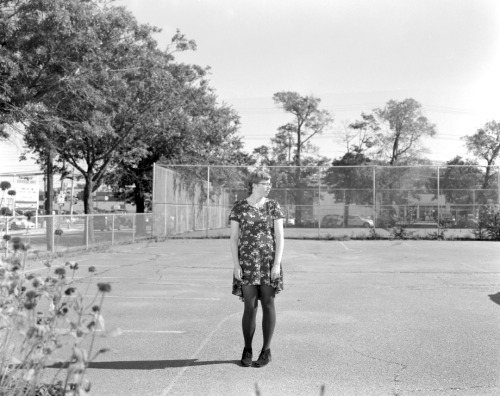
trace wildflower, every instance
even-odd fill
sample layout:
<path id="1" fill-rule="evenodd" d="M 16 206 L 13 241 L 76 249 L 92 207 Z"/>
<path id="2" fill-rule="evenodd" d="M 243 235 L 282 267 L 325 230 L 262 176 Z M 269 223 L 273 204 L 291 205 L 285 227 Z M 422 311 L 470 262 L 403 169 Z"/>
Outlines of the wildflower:
<path id="1" fill-rule="evenodd" d="M 61 267 L 59 267 L 55 269 L 55 274 L 60 276 L 63 277 L 64 277 L 66 272 L 65 268 Z"/>
<path id="2" fill-rule="evenodd" d="M 26 300 L 24 303 L 24 308 L 28 310 L 30 310 L 36 307 L 37 302 L 36 301 L 37 294 L 35 291 L 31 290 L 26 293 Z"/>
<path id="3" fill-rule="evenodd" d="M 21 238 L 17 237 L 13 237 L 15 238 L 12 238 L 13 248 L 14 250 L 18 250 L 23 248 L 23 243 L 21 242 Z"/>
<path id="4" fill-rule="evenodd" d="M 93 313 L 94 312 L 98 312 L 100 311 L 100 307 L 96 305 L 95 304 L 92 308 Z"/>
<path id="5" fill-rule="evenodd" d="M 66 315 L 68 311 L 69 311 L 67 306 L 64 303 L 59 310 L 58 309 L 57 315 L 62 315 L 62 316 Z"/>
<path id="6" fill-rule="evenodd" d="M 24 308 L 28 310 L 31 310 L 36 307 L 36 300 L 26 300 L 24 304 Z"/>
<path id="7" fill-rule="evenodd" d="M 2 236 L 3 240 L 8 241 L 11 239 L 11 235 L 6 234 Z"/>
<path id="8" fill-rule="evenodd" d="M 111 285 L 108 283 L 98 283 L 97 285 L 100 292 L 105 293 L 110 292 L 111 290 Z"/>
<path id="9" fill-rule="evenodd" d="M 57 236 L 61 236 L 63 234 L 63 230 L 61 229 L 56 229 L 55 231 L 55 235 Z"/>
<path id="10" fill-rule="evenodd" d="M 74 293 L 76 289 L 74 287 L 70 287 L 65 290 L 65 294 L 69 296 L 73 294 Z"/>
<path id="11" fill-rule="evenodd" d="M 96 271 L 96 267 L 94 266 L 90 266 L 88 269 L 89 272 L 95 272 Z"/>

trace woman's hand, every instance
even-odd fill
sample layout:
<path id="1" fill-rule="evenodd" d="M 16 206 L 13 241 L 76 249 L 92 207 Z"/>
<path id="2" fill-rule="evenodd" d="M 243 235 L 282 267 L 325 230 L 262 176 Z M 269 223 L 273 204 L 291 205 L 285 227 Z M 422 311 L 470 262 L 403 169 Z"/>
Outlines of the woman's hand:
<path id="1" fill-rule="evenodd" d="M 281 274 L 280 273 L 280 266 L 275 264 L 271 269 L 271 280 L 274 281 L 277 279 L 279 279 Z"/>
<path id="2" fill-rule="evenodd" d="M 238 279 L 236 280 L 241 281 L 242 271 L 242 269 L 240 265 L 236 265 L 238 266 L 235 266 L 233 272 L 235 279 Z"/>

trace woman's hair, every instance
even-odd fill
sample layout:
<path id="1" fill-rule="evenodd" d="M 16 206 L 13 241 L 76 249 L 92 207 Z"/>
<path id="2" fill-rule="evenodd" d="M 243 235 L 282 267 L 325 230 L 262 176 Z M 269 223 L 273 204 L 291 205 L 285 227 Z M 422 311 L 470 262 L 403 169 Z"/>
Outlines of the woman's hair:
<path id="1" fill-rule="evenodd" d="M 247 181 L 248 193 L 252 195 L 253 185 L 253 184 L 257 184 L 263 181 L 267 181 L 271 179 L 271 177 L 268 173 L 263 170 L 254 170 L 249 176 Z"/>

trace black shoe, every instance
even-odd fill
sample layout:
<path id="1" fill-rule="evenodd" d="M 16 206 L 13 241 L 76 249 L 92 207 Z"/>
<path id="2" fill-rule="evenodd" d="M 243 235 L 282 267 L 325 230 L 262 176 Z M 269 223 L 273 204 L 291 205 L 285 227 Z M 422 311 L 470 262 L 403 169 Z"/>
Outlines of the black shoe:
<path id="1" fill-rule="evenodd" d="M 242 356 L 241 361 L 242 366 L 247 367 L 251 366 L 252 362 L 252 349 L 248 349 L 244 348 Z"/>
<path id="2" fill-rule="evenodd" d="M 257 361 L 254 362 L 254 366 L 257 367 L 262 367 L 266 365 L 272 360 L 271 356 L 271 352 L 270 349 L 266 349 L 268 350 L 262 350 Z"/>

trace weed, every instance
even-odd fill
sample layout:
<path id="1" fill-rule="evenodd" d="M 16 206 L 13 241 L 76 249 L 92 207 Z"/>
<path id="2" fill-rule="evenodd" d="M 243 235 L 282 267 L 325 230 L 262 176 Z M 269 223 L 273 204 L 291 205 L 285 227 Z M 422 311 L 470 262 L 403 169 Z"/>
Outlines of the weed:
<path id="1" fill-rule="evenodd" d="M 97 330 L 104 330 L 104 321 L 101 314 L 105 294 L 110 291 L 110 284 L 99 284 L 93 300 L 89 302 L 84 301 L 84 297 L 91 285 L 95 271 L 94 267 L 89 268 L 88 282 L 84 293 L 80 293 L 74 285 L 74 276 L 79 267 L 77 262 L 69 261 L 63 264 L 51 258 L 46 261 L 44 273 L 25 273 L 26 259 L 30 247 L 20 237 L 2 238 L 6 243 L 5 254 L 0 263 L 0 356 L 0 394 L 8 396 L 42 395 L 63 396 L 86 395 L 90 389 L 90 381 L 87 375 L 87 368 L 90 362 L 106 350 L 92 351 Z M 61 367 L 50 382 L 45 381 L 48 377 L 47 367 Z M 67 368 L 62 380 L 58 377 L 64 368 Z M 65 359 L 63 350 L 68 350 L 72 352 Z M 82 345 L 87 340 L 90 345 L 87 349 Z"/>
<path id="2" fill-rule="evenodd" d="M 485 240 L 491 240 L 500 241 L 500 211 L 495 207 L 489 205 L 485 205 L 480 208 L 479 213 L 478 222 L 474 230 L 474 234 L 476 239 Z"/>

